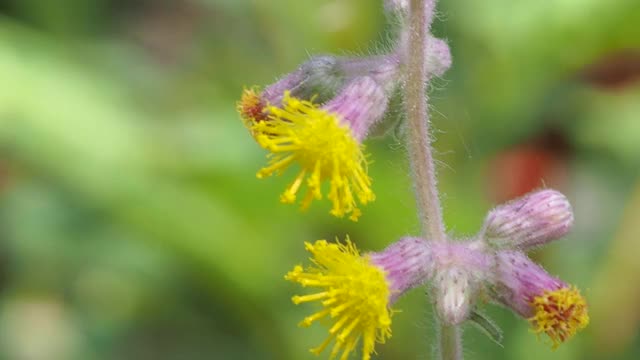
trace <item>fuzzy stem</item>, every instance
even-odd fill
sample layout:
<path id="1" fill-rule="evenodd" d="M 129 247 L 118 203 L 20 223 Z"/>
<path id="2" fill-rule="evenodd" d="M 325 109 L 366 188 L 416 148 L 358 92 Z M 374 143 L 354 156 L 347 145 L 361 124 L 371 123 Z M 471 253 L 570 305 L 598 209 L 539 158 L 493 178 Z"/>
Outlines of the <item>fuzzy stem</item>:
<path id="1" fill-rule="evenodd" d="M 406 62 L 404 103 L 407 119 L 407 142 L 410 160 L 413 170 L 416 199 L 421 221 L 423 237 L 438 242 L 447 242 L 440 201 L 438 194 L 434 162 L 432 153 L 427 100 L 427 92 L 426 53 L 425 55 L 426 38 L 433 14 L 434 0 L 412 0 L 409 15 L 409 37 L 406 49 Z M 455 326 L 441 324 L 439 334 L 440 345 L 438 348 L 440 360 L 462 360 L 462 355 L 460 330 Z"/>
<path id="2" fill-rule="evenodd" d="M 443 360 L 462 359 L 461 332 L 458 326 L 452 326 L 441 324 L 440 331 L 440 343 L 439 350 L 438 359 Z"/>
<path id="3" fill-rule="evenodd" d="M 407 142 L 410 160 L 413 169 L 415 193 L 424 237 L 433 241 L 446 241 L 442 212 L 436 182 L 435 169 L 431 146 L 431 139 L 429 131 L 429 120 L 426 95 L 427 83 L 425 47 L 426 43 L 425 38 L 430 24 L 425 11 L 425 2 L 434 0 L 412 0 L 409 21 L 409 38 L 406 57 L 406 74 L 404 100 L 407 119 Z"/>

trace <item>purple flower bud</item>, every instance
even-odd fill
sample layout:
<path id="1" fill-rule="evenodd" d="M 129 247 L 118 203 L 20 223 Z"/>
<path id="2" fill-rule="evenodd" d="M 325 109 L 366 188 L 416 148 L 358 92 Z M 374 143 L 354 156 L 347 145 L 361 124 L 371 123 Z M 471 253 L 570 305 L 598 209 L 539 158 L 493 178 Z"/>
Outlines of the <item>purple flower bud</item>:
<path id="1" fill-rule="evenodd" d="M 436 311 L 441 319 L 449 324 L 459 324 L 467 319 L 476 297 L 477 293 L 491 266 L 491 258 L 473 243 L 435 243 L 431 245 L 435 263 L 433 287 L 433 293 Z"/>
<path id="2" fill-rule="evenodd" d="M 382 118 L 386 110 L 388 101 L 387 97 L 382 87 L 374 80 L 371 77 L 365 76 L 353 80 L 332 100 L 321 108 L 328 113 L 337 114 L 339 119 L 350 128 L 355 139 L 361 141 L 365 139 L 368 132 L 372 125 Z"/>
<path id="3" fill-rule="evenodd" d="M 559 238 L 567 234 L 573 223 L 573 215 L 571 205 L 565 196 L 559 192 L 550 189 L 546 189 L 531 193 L 502 205 L 490 211 L 485 220 L 484 227 L 480 235 L 489 245 L 502 249 L 519 249 L 526 250 Z"/>
<path id="4" fill-rule="evenodd" d="M 406 237 L 394 243 L 381 252 L 371 253 L 369 255 L 373 264 L 384 269 L 386 278 L 390 284 L 391 293 L 390 298 L 390 304 L 394 303 L 403 293 L 422 284 L 433 276 L 434 267 L 433 255 L 429 247 L 429 243 L 421 238 L 410 237 Z"/>

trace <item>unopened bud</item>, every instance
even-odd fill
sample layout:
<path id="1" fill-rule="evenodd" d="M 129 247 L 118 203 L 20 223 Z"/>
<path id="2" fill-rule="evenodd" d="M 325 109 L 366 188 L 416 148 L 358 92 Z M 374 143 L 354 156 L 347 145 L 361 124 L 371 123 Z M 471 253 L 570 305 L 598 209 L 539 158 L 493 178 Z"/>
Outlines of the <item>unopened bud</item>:
<path id="1" fill-rule="evenodd" d="M 446 243 L 431 244 L 434 257 L 435 265 L 433 285 L 433 293 L 436 311 L 441 319 L 448 324 L 458 324 L 468 319 L 476 298 L 477 292 L 488 273 L 492 262 L 488 255 L 473 243 L 469 242 L 463 243 L 450 242 Z"/>
<path id="2" fill-rule="evenodd" d="M 440 318 L 445 322 L 452 325 L 459 324 L 468 318 L 470 312 L 473 287 L 470 274 L 465 270 L 455 267 L 451 267 L 437 273 L 434 280 L 435 299 L 436 309 Z"/>
<path id="3" fill-rule="evenodd" d="M 495 208 L 491 210 L 485 220 L 484 227 L 481 237 L 491 246 L 502 249 L 520 249 L 524 250 L 541 245 L 566 235 L 569 231 L 573 223 L 573 213 L 570 203 L 564 195 L 554 190 L 546 189 L 531 193 Z"/>

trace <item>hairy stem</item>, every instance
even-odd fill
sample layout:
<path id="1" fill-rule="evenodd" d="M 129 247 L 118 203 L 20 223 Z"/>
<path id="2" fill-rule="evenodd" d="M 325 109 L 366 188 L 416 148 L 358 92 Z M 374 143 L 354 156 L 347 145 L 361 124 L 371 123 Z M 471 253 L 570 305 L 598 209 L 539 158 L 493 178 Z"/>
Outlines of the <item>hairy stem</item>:
<path id="1" fill-rule="evenodd" d="M 461 359 L 463 358 L 462 352 L 461 339 L 461 332 L 458 326 L 453 326 L 441 324 L 439 336 L 440 343 L 439 350 L 438 359 L 442 360 Z"/>
<path id="2" fill-rule="evenodd" d="M 404 99 L 407 122 L 407 142 L 410 160 L 413 170 L 416 199 L 421 221 L 423 237 L 438 242 L 447 241 L 438 191 L 429 129 L 430 121 L 428 113 L 427 92 L 426 53 L 425 55 L 426 38 L 433 14 L 434 0 L 412 0 L 409 15 L 409 37 L 406 49 L 406 77 Z M 460 330 L 455 326 L 441 324 L 439 334 L 440 347 L 438 346 L 440 360 L 457 360 L 462 359 Z"/>
<path id="3" fill-rule="evenodd" d="M 407 122 L 407 139 L 410 161 L 413 169 L 415 193 L 424 237 L 433 241 L 446 241 L 440 201 L 437 188 L 434 163 L 431 146 L 431 139 L 429 131 L 429 118 L 427 110 L 427 104 L 426 89 L 427 83 L 425 47 L 427 33 L 430 21 L 425 10 L 426 2 L 431 0 L 412 0 L 409 21 L 409 38 L 406 57 L 406 75 L 404 99 Z"/>

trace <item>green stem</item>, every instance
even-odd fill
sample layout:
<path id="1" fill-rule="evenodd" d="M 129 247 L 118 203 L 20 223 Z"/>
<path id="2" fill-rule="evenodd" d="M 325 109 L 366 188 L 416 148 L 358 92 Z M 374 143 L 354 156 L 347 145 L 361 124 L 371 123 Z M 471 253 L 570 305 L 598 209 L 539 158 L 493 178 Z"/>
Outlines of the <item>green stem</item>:
<path id="1" fill-rule="evenodd" d="M 458 326 L 456 326 L 441 324 L 440 327 L 439 340 L 440 344 L 439 349 L 438 359 L 443 360 L 455 360 L 463 358 L 461 340 L 461 332 Z"/>

